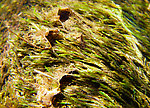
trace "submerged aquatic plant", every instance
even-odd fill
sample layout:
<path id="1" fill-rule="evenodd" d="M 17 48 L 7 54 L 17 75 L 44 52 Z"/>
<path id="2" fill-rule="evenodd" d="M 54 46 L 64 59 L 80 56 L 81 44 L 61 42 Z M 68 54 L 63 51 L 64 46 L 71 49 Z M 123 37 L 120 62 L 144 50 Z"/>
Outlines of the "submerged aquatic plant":
<path id="1" fill-rule="evenodd" d="M 11 13 L 13 17 L 7 14 L 8 10 L 4 15 L 11 19 L 3 20 L 2 19 L 1 26 L 4 27 L 0 32 L 6 31 L 0 36 L 2 40 L 0 44 L 3 46 L 0 50 L 3 56 L 1 56 L 1 78 L 0 82 L 1 90 L 0 98 L 1 102 L 1 107 L 63 107 L 103 107 L 135 108 L 145 108 L 149 107 L 150 101 L 149 74 L 150 70 L 149 53 L 149 31 L 148 33 L 149 26 L 141 27 L 137 20 L 132 17 L 134 12 L 129 13 L 131 8 L 124 6 L 122 2 L 107 0 L 76 1 L 64 0 L 58 2 L 34 1 L 35 0 L 28 2 L 22 1 L 22 8 L 15 13 Z M 15 1 L 9 5 L 4 0 L 1 4 L 1 10 L 13 9 L 13 5 L 19 5 Z M 141 2 L 136 2 L 128 0 L 125 5 L 134 5 L 138 7 L 132 10 L 138 10 L 140 6 L 142 6 Z M 137 18 L 141 20 L 144 18 L 146 19 L 144 23 L 148 22 L 148 15 L 138 13 Z M 144 13 L 149 13 L 148 6 L 149 2 L 145 0 L 144 4 L 148 7 L 144 9 Z M 6 30 L 9 27 L 14 34 Z M 137 12 L 143 12 L 141 9 Z M 43 48 L 50 48 L 47 50 L 41 48 Z M 66 15 L 66 19 L 62 17 Z M 23 10 L 24 7 L 27 10 Z"/>

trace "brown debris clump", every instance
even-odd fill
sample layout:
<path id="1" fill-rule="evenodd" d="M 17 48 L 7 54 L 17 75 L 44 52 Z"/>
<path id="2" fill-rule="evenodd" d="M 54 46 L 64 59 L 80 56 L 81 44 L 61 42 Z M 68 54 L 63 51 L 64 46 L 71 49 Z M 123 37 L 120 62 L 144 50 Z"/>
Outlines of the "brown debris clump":
<path id="1" fill-rule="evenodd" d="M 53 30 L 49 30 L 45 35 L 46 39 L 47 39 L 53 47 L 55 40 L 58 40 L 63 39 L 63 35 L 60 34 L 58 29 L 51 29 Z"/>
<path id="2" fill-rule="evenodd" d="M 67 7 L 65 8 L 63 8 L 59 9 L 58 14 L 60 17 L 60 21 L 63 22 L 64 22 L 69 19 L 69 17 L 71 14 L 71 10 Z"/>

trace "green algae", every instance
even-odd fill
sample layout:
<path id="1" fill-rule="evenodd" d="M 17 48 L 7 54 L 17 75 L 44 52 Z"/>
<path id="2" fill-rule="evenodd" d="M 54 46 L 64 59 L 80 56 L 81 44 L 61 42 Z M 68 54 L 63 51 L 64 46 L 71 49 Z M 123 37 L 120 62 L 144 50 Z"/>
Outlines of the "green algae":
<path id="1" fill-rule="evenodd" d="M 111 108 L 145 108 L 149 107 L 150 100 L 149 98 L 150 94 L 149 81 L 150 63 L 149 58 L 150 60 L 149 25 L 149 12 L 148 7 L 150 3 L 146 0 L 145 1 L 139 0 L 130 0 L 122 2 L 115 0 L 114 1 L 108 0 L 75 1 L 64 0 L 57 2 L 55 0 L 49 2 L 45 1 L 32 0 L 30 1 L 13 1 L 8 5 L 8 1 L 4 1 L 0 4 L 1 8 L 0 11 L 4 17 L 1 23 L 1 33 L 0 37 L 2 41 L 0 42 L 1 48 L 0 47 L 1 56 L 1 79 L 0 81 L 1 91 L 0 95 L 1 107 L 76 107 L 87 107 L 98 108 L 96 107 Z M 30 42 L 42 47 L 49 47 L 48 41 L 44 37 L 47 30 L 58 28 L 64 39 L 56 41 L 51 50 L 46 50 L 38 49 L 21 40 L 11 33 L 7 32 L 7 26 L 16 33 Z M 62 23 L 60 21 L 57 13 L 59 8 L 68 7 L 72 13 L 69 19 Z M 58 92 L 51 92 L 57 88 Z M 17 9 L 16 6 L 23 7 Z M 52 101 L 48 99 L 53 98 Z"/>

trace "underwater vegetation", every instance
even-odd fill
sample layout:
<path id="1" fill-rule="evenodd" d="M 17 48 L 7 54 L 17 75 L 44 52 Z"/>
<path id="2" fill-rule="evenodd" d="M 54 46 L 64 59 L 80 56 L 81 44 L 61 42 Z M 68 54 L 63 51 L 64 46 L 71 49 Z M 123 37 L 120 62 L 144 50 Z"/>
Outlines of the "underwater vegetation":
<path id="1" fill-rule="evenodd" d="M 150 1 L 146 0 L 77 0 L 48 0 L 3 0 L 0 3 L 0 41 L 0 105 L 1 108 L 35 108 L 63 108 L 67 107 L 72 108 L 150 108 L 150 26 Z"/>

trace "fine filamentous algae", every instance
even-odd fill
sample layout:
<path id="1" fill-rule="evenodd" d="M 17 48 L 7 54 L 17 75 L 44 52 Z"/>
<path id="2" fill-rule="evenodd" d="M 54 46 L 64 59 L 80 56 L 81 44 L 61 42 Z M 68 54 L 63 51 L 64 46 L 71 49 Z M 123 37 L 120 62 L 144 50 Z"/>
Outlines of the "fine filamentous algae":
<path id="1" fill-rule="evenodd" d="M 150 106 L 150 55 L 150 0 L 77 0 L 14 0 L 2 0 L 0 4 L 0 52 L 0 108 L 56 108 L 108 108 L 149 108 Z"/>

